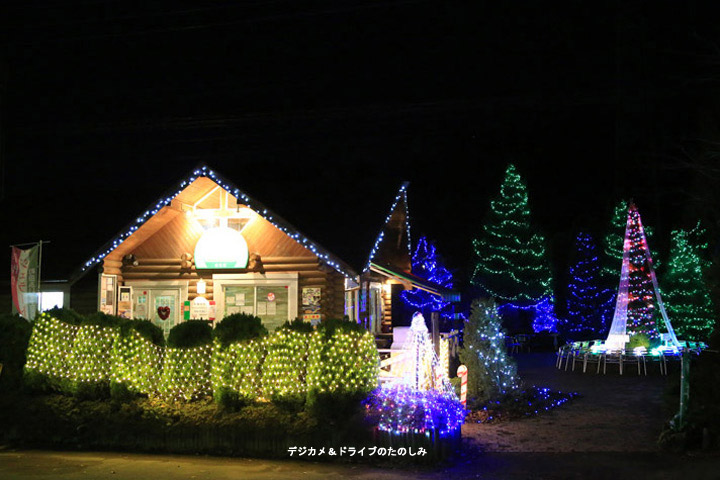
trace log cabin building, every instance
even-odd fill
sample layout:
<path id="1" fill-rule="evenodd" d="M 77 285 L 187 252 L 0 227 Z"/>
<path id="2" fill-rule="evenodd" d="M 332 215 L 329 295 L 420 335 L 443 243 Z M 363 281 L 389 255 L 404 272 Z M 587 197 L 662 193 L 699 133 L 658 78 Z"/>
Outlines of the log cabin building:
<path id="1" fill-rule="evenodd" d="M 98 311 L 130 318 L 145 318 L 160 326 L 166 335 L 173 326 L 187 319 L 220 320 L 231 313 L 247 313 L 259 316 L 269 330 L 297 317 L 312 322 L 345 316 L 362 324 L 377 337 L 379 346 L 392 344 L 394 327 L 410 325 L 412 314 L 400 297 L 402 290 L 419 288 L 449 300 L 457 300 L 457 293 L 444 289 L 412 274 L 410 229 L 406 182 L 401 185 L 361 274 L 304 234 L 208 167 L 199 167 L 104 245 L 72 273 L 63 287 L 64 304 L 83 314 Z"/>
<path id="2" fill-rule="evenodd" d="M 345 282 L 358 277 L 353 269 L 277 215 L 208 168 L 202 167 L 197 169 L 175 189 L 169 192 L 88 259 L 70 278 L 70 307 L 80 312 L 94 310 L 130 318 L 146 318 L 161 326 L 166 334 L 175 325 L 191 318 L 219 320 L 232 313 L 246 313 L 258 316 L 269 330 L 298 317 L 315 323 L 325 318 L 341 318 L 345 313 Z"/>

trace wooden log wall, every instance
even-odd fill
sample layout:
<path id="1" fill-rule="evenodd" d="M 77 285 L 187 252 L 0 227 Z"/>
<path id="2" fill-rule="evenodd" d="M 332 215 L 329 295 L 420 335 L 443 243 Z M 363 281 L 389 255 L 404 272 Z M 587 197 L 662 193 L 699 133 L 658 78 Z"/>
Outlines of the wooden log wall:
<path id="1" fill-rule="evenodd" d="M 210 270 L 197 271 L 193 266 L 185 267 L 181 258 L 158 258 L 148 259 L 138 258 L 133 262 L 112 262 L 105 268 L 118 275 L 120 280 L 188 280 L 188 301 L 197 297 L 197 281 L 203 279 L 206 283 L 206 293 L 202 296 L 213 301 L 215 293 L 212 278 L 212 273 L 259 273 L 272 272 L 285 273 L 298 272 L 298 312 L 301 312 L 302 302 L 302 289 L 309 287 L 321 287 L 321 313 L 327 318 L 341 318 L 344 314 L 344 277 L 334 270 L 320 265 L 317 257 L 277 256 L 261 257 L 246 269 L 214 271 Z"/>

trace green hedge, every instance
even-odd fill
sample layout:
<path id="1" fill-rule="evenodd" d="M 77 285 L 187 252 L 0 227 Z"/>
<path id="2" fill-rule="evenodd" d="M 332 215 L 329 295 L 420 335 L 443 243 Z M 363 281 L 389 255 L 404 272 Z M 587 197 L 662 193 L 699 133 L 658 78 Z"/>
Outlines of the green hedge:
<path id="1" fill-rule="evenodd" d="M 318 394 L 368 393 L 377 387 L 379 357 L 373 336 L 356 323 L 345 320 L 329 320 L 320 324 L 317 330 L 310 335 L 307 368 L 307 383 L 309 400 L 316 398 Z"/>
<path id="2" fill-rule="evenodd" d="M 222 405 L 242 405 L 262 397 L 278 402 L 302 403 L 306 396 L 314 398 L 319 394 L 364 395 L 377 386 L 378 355 L 372 336 L 356 324 L 346 321 L 329 321 L 315 331 L 301 322 L 288 323 L 268 337 L 263 336 L 264 330 L 257 327 L 254 317 L 234 318 L 212 343 L 207 343 L 212 333 L 207 322 L 184 322 L 171 330 L 167 348 L 158 345 L 158 330 L 145 322 L 131 321 L 100 315 L 69 324 L 43 313 L 35 323 L 28 347 L 25 379 L 30 388 L 57 391 L 87 397 L 113 396 L 120 399 L 142 394 L 178 401 L 189 401 L 212 395 Z M 226 344 L 231 336 L 246 340 Z"/>
<path id="3" fill-rule="evenodd" d="M 274 401 L 281 402 L 304 403 L 307 392 L 307 363 L 310 332 L 299 330 L 287 325 L 278 329 L 267 340 L 266 344 L 267 354 L 262 371 L 262 384 L 263 394 Z"/>

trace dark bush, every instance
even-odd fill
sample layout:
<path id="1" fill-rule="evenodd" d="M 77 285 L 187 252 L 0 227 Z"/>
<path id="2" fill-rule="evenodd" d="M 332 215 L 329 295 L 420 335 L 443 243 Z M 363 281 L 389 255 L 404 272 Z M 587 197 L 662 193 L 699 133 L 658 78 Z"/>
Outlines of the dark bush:
<path id="1" fill-rule="evenodd" d="M 351 321 L 346 318 L 342 319 L 333 319 L 331 318 L 321 322 L 318 326 L 318 330 L 323 332 L 328 339 L 330 338 L 338 331 L 345 333 L 353 332 L 364 333 L 366 330 L 361 324 Z"/>
<path id="2" fill-rule="evenodd" d="M 131 321 L 122 317 L 111 315 L 106 314 L 102 312 L 94 312 L 87 315 L 81 321 L 80 325 L 93 325 L 103 327 L 118 327 Z"/>
<path id="3" fill-rule="evenodd" d="M 313 331 L 315 327 L 311 323 L 307 322 L 300 318 L 293 319 L 295 320 L 285 322 L 281 327 L 282 328 L 304 333 L 309 333 Z"/>
<path id="4" fill-rule="evenodd" d="M 45 311 L 44 313 L 65 323 L 72 325 L 79 325 L 83 322 L 85 317 L 81 315 L 73 310 L 69 308 L 59 308 L 55 307 L 55 308 Z"/>
<path id="5" fill-rule="evenodd" d="M 134 399 L 137 395 L 130 391 L 128 387 L 125 383 L 119 382 L 111 382 L 109 388 L 110 397 L 114 400 L 124 402 Z"/>
<path id="6" fill-rule="evenodd" d="M 208 321 L 200 320 L 189 320 L 175 326 L 170 330 L 167 341 L 167 346 L 175 348 L 190 348 L 205 345 L 212 342 L 213 330 Z"/>
<path id="7" fill-rule="evenodd" d="M 220 342 L 222 346 L 226 347 L 232 343 L 256 338 L 264 336 L 268 334 L 267 329 L 263 326 L 260 318 L 255 316 L 242 313 L 237 313 L 226 316 L 222 321 L 220 321 L 212 332 L 212 336 Z"/>
<path id="8" fill-rule="evenodd" d="M 133 320 L 127 321 L 120 326 L 120 334 L 124 337 L 128 336 L 131 331 L 136 331 L 145 339 L 158 346 L 165 346 L 165 341 L 162 329 L 148 320 L 137 320 Z"/>
<path id="9" fill-rule="evenodd" d="M 23 368 L 26 361 L 26 352 L 29 340 L 32 330 L 32 324 L 24 318 L 18 315 L 7 315 L 0 315 L 0 361 L 3 365 L 0 375 L 0 391 L 16 390 L 22 386 Z"/>

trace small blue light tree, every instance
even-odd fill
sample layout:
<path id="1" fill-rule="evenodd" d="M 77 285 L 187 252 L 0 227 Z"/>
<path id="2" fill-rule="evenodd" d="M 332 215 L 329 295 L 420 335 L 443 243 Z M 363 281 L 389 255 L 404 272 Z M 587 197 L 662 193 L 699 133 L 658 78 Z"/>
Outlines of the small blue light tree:
<path id="1" fill-rule="evenodd" d="M 591 236 L 584 233 L 579 233 L 576 239 L 575 263 L 570 267 L 570 280 L 568 284 L 568 295 L 567 302 L 568 318 L 563 326 L 566 334 L 571 337 L 580 338 L 599 338 L 605 336 L 609 325 L 607 321 L 611 319 L 614 306 L 614 291 L 602 287 L 601 266 L 596 247 Z"/>
<path id="2" fill-rule="evenodd" d="M 453 274 L 439 261 L 435 246 L 427 241 L 426 237 L 420 237 L 412 259 L 412 273 L 416 276 L 442 287 L 449 289 L 453 289 Z M 437 311 L 442 317 L 451 318 L 453 313 L 451 303 L 443 300 L 442 298 L 420 289 L 415 288 L 401 293 L 402 300 L 413 309 L 419 311 L 428 317 L 430 312 Z"/>

